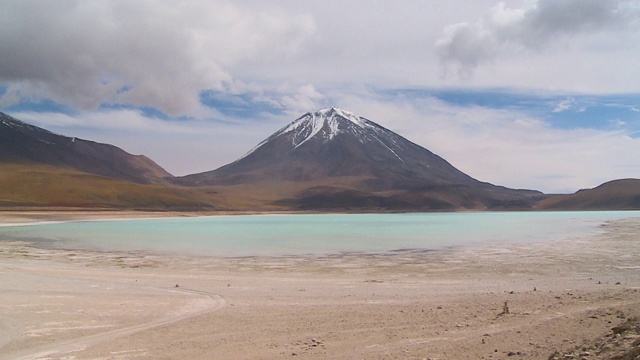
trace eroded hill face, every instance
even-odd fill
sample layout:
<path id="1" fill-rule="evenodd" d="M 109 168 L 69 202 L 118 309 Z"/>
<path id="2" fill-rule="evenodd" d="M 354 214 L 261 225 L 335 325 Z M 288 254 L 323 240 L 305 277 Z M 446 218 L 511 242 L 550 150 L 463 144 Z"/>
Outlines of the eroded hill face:
<path id="1" fill-rule="evenodd" d="M 640 179 L 620 179 L 605 183 L 595 188 L 581 190 L 573 194 L 553 196 L 539 203 L 537 207 L 544 210 L 631 210 L 640 209 Z"/>
<path id="2" fill-rule="evenodd" d="M 143 184 L 150 183 L 159 184 L 164 183 L 173 176 L 148 158 L 141 155 L 132 155 L 117 147 L 53 133 L 39 127 L 28 124 L 0 112 L 0 161 L 14 163 L 31 163 L 66 168 L 116 179 L 130 181 Z"/>

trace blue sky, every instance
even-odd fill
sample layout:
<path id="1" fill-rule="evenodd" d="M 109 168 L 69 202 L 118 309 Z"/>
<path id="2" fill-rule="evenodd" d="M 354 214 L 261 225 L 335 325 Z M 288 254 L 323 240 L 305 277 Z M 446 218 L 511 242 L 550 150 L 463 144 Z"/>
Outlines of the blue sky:
<path id="1" fill-rule="evenodd" d="M 145 154 L 177 176 L 214 169 L 236 159 L 273 132 L 307 112 L 336 105 L 378 123 L 431 150 L 475 178 L 510 187 L 538 189 L 547 192 L 571 192 L 617 178 L 640 177 L 640 83 L 640 36 L 640 0 L 517 0 L 501 2 L 490 0 L 405 0 L 400 7 L 393 1 L 253 1 L 190 1 L 177 3 L 166 0 L 63 1 L 8 0 L 0 3 L 0 110 L 55 132 L 115 144 L 134 154 Z"/>

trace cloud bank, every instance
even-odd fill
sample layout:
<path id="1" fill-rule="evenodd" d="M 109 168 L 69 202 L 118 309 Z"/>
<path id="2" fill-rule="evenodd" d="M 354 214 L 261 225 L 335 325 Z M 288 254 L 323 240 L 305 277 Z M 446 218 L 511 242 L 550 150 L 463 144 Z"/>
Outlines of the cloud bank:
<path id="1" fill-rule="evenodd" d="M 640 11 L 640 4 L 636 1 L 614 0 L 539 0 L 527 8 L 508 8 L 505 3 L 499 3 L 475 23 L 459 23 L 450 25 L 445 28 L 441 37 L 436 44 L 436 50 L 448 73 L 460 77 L 470 77 L 477 67 L 501 57 L 523 54 L 537 53 L 555 46 L 570 46 L 575 41 L 605 33 L 613 33 L 634 28 L 638 30 Z"/>
<path id="2" fill-rule="evenodd" d="M 0 81 L 10 83 L 3 97 L 3 106 L 27 97 L 49 99 L 84 109 L 94 109 L 105 103 L 124 104 L 153 107 L 173 115 L 192 113 L 200 108 L 199 93 L 206 89 L 237 91 L 247 85 L 235 80 L 227 68 L 250 57 L 276 58 L 295 53 L 302 42 L 316 30 L 312 16 L 303 13 L 295 14 L 276 7 L 246 7 L 230 1 L 194 1 L 184 2 L 143 0 L 139 1 L 117 0 L 113 1 L 71 0 L 55 2 L 45 1 L 9 1 L 3 2 L 0 14 Z"/>

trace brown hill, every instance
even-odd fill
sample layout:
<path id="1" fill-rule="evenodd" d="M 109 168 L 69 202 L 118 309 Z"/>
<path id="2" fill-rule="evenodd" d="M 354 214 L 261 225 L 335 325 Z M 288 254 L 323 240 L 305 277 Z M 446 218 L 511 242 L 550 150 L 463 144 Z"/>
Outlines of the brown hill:
<path id="1" fill-rule="evenodd" d="M 164 183 L 173 176 L 163 169 L 147 157 L 140 155 L 132 155 L 115 146 L 56 134 L 36 126 L 28 124 L 0 112 L 0 163 L 39 164 L 77 170 L 91 174 L 143 184 L 153 183 L 158 184 Z"/>
<path id="2" fill-rule="evenodd" d="M 6 164 L 0 164 L 0 207 L 21 208 L 32 208 L 69 207 L 155 210 L 161 211 L 168 210 L 209 210 L 215 208 L 212 204 L 216 203 L 214 198 L 195 189 L 178 188 L 160 185 L 139 184 L 85 173 L 74 170 L 45 165 L 23 164 Z"/>
<path id="3" fill-rule="evenodd" d="M 581 190 L 573 194 L 565 195 L 556 195 L 541 201 L 535 206 L 539 209 L 550 210 L 633 210 L 640 209 L 640 179 L 621 179 L 608 182 L 592 189 Z"/>

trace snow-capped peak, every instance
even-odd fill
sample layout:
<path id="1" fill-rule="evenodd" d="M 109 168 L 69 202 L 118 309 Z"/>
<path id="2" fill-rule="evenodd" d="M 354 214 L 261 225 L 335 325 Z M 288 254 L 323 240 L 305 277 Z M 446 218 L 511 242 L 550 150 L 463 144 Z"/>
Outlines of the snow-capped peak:
<path id="1" fill-rule="evenodd" d="M 314 113 L 308 113 L 281 130 L 277 134 L 281 135 L 294 132 L 293 142 L 295 147 L 298 147 L 318 134 L 323 131 L 322 136 L 327 141 L 331 140 L 342 131 L 340 123 L 346 120 L 360 128 L 364 129 L 370 126 L 365 119 L 351 112 L 334 107 L 324 108 Z"/>
<path id="2" fill-rule="evenodd" d="M 367 126 L 366 122 L 359 116 L 351 112 L 335 107 L 328 108 L 324 108 L 318 111 L 314 114 L 315 116 L 322 117 L 326 118 L 330 120 L 333 119 L 337 115 L 352 122 L 362 128 L 368 127 Z"/>
<path id="3" fill-rule="evenodd" d="M 297 148 L 318 135 L 322 137 L 323 142 L 327 142 L 331 140 L 341 133 L 349 131 L 360 131 L 376 127 L 371 122 L 351 112 L 336 107 L 322 108 L 314 113 L 308 113 L 304 115 L 278 131 L 270 137 L 259 144 L 245 155 L 241 159 L 249 155 L 266 143 L 277 137 L 285 135 L 290 138 L 293 147 Z"/>

